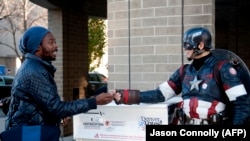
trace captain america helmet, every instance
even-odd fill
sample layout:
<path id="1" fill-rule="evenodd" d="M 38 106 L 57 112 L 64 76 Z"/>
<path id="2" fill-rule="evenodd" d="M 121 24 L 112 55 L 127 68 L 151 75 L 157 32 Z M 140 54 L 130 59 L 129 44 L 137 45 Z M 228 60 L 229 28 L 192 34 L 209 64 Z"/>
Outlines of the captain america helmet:
<path id="1" fill-rule="evenodd" d="M 210 49 L 212 49 L 212 38 L 210 33 L 208 29 L 201 27 L 193 27 L 195 28 L 191 28 L 187 30 L 184 34 L 183 41 L 183 48 L 189 50 L 196 49 L 198 46 L 200 42 L 204 42 L 205 48 Z"/>

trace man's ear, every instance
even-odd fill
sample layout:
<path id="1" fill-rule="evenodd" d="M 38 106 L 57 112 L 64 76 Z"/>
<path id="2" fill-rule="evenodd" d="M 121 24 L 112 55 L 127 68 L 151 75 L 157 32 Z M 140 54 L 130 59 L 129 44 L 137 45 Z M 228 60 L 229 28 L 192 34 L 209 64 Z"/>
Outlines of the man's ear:
<path id="1" fill-rule="evenodd" d="M 41 48 L 41 45 L 39 45 L 39 46 L 35 52 L 36 55 L 40 54 L 42 46 Z"/>
<path id="2" fill-rule="evenodd" d="M 199 50 L 204 49 L 204 42 L 200 42 L 198 46 L 198 48 L 201 49 Z"/>
<path id="3" fill-rule="evenodd" d="M 40 51 L 41 49 L 41 45 L 39 45 L 36 51 Z"/>

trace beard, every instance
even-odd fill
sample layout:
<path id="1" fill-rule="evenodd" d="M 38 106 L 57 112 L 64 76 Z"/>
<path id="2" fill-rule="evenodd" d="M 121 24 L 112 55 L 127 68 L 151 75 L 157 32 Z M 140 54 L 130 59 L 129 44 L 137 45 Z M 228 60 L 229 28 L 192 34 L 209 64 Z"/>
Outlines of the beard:
<path id="1" fill-rule="evenodd" d="M 54 55 L 55 50 L 57 53 L 58 49 L 53 50 L 49 50 L 43 47 L 42 48 L 42 59 L 48 61 L 55 61 L 56 59 L 56 55 Z"/>

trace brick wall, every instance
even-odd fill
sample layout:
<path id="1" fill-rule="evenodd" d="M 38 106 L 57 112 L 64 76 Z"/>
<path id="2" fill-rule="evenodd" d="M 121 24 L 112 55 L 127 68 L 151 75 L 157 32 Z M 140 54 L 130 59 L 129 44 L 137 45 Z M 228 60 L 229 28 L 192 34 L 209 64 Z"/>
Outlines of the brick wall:
<path id="1" fill-rule="evenodd" d="M 154 89 L 162 82 L 168 79 L 175 69 L 180 66 L 185 58 L 183 59 L 181 43 L 182 41 L 182 0 L 130 0 L 130 7 L 127 0 L 108 0 L 108 32 L 109 76 L 109 89 L 132 88 L 143 90 Z M 214 34 L 214 1 L 208 0 L 184 0 L 184 19 L 183 17 L 184 30 L 190 27 L 197 26 L 203 26 L 208 28 Z"/>
<path id="2" fill-rule="evenodd" d="M 63 62 L 63 46 L 62 23 L 62 12 L 59 10 L 49 10 L 48 15 L 48 27 L 49 29 L 53 34 L 55 36 L 58 47 L 59 52 L 58 50 L 56 61 L 51 62 L 56 66 L 57 70 L 55 74 L 55 80 L 57 84 L 58 92 L 61 98 L 63 95 L 63 66 L 62 68 Z"/>
<path id="3" fill-rule="evenodd" d="M 55 79 L 58 87 L 59 94 L 64 101 L 69 101 L 73 99 L 73 91 L 78 90 L 81 99 L 85 97 L 85 91 L 87 84 L 86 77 L 88 73 L 88 68 L 87 55 L 88 51 L 87 36 L 88 36 L 87 31 L 88 30 L 87 25 L 87 16 L 85 11 L 81 11 L 68 9 L 61 10 L 49 10 L 49 27 L 52 32 L 56 38 L 59 51 L 57 56 L 57 60 L 52 63 L 56 66 L 57 70 L 55 75 Z M 61 128 L 63 136 L 73 134 L 73 122 L 69 123 L 71 124 Z"/>

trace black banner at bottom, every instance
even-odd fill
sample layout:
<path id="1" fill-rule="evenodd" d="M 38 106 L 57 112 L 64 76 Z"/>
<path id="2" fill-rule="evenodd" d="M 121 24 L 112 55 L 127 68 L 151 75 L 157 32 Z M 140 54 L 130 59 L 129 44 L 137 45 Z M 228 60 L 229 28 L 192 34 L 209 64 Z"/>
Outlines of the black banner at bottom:
<path id="1" fill-rule="evenodd" d="M 223 140 L 238 140 L 243 141 L 250 140 L 250 125 L 239 126 L 211 125 L 146 125 L 146 141 L 149 141 L 159 139 L 176 139 L 180 138 L 191 139 L 204 139 Z"/>

